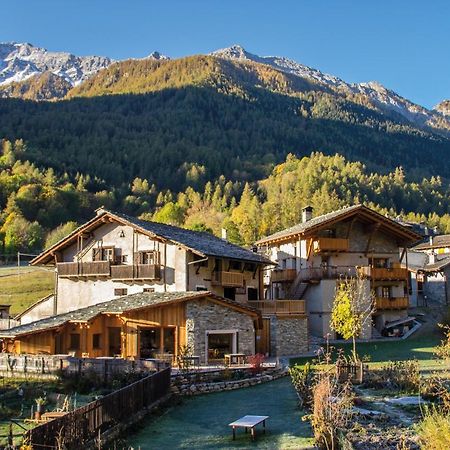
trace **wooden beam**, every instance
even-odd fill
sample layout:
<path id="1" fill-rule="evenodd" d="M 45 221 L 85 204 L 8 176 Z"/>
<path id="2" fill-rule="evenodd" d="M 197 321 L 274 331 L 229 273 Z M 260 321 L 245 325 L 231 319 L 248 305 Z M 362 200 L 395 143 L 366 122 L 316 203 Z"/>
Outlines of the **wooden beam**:
<path id="1" fill-rule="evenodd" d="M 377 223 L 373 225 L 371 232 L 370 232 L 366 248 L 364 253 L 367 257 L 370 247 L 373 237 L 380 227 L 380 222 L 377 222 Z"/>
<path id="2" fill-rule="evenodd" d="M 400 258 L 399 262 L 401 263 L 402 262 L 407 250 L 407 247 L 405 246 L 400 257 Z"/>
<path id="3" fill-rule="evenodd" d="M 356 217 L 355 215 L 349 224 L 347 231 L 346 238 L 347 239 L 349 239 L 349 237 L 353 228 L 354 224 L 356 221 Z"/>
<path id="4" fill-rule="evenodd" d="M 306 257 L 307 261 L 310 257 L 312 251 L 314 239 L 311 236 L 310 240 L 307 253 L 307 259 Z"/>

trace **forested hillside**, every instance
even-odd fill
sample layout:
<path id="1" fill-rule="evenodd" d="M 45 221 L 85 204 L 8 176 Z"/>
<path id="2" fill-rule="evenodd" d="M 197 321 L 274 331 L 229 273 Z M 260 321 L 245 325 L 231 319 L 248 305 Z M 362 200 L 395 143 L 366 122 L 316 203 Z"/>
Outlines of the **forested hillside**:
<path id="1" fill-rule="evenodd" d="M 189 185 L 199 188 L 223 175 L 229 180 L 253 182 L 269 174 L 274 165 L 283 161 L 290 152 L 302 157 L 316 150 L 330 155 L 340 153 L 350 160 L 364 162 L 372 170 L 388 172 L 401 164 L 415 179 L 435 175 L 450 177 L 450 141 L 443 137 L 415 128 L 402 117 L 381 112 L 362 96 L 332 92 L 323 85 L 252 62 L 238 62 L 203 56 L 196 56 L 172 61 L 134 60 L 114 64 L 68 93 L 70 100 L 51 102 L 37 102 L 9 99 L 0 99 L 0 136 L 10 140 L 23 139 L 28 143 L 28 159 L 43 168 L 52 167 L 73 177 L 78 173 L 88 173 L 92 178 L 118 188 L 139 176 L 160 189 L 183 190 Z"/>
<path id="2" fill-rule="evenodd" d="M 193 229 L 210 231 L 219 235 L 222 227 L 227 228 L 229 239 L 234 242 L 247 245 L 262 236 L 300 222 L 301 208 L 306 204 L 312 204 L 317 215 L 354 203 L 362 202 L 394 217 L 401 214 L 404 219 L 425 222 L 431 226 L 439 226 L 443 232 L 450 232 L 450 192 L 448 184 L 439 177 L 425 178 L 418 182 L 414 181 L 400 168 L 388 174 L 370 173 L 363 164 L 349 161 L 340 155 L 328 156 L 318 152 L 302 159 L 289 154 L 284 163 L 276 166 L 268 177 L 258 182 L 250 183 L 227 180 L 224 176 L 197 188 L 189 186 L 183 191 L 161 190 L 145 179 L 137 178 L 117 188 L 108 188 L 88 174 L 70 175 L 61 171 L 38 168 L 28 160 L 29 148 L 21 141 L 3 141 L 0 162 L 0 242 L 3 249 L 0 253 L 12 253 L 16 251 L 37 251 L 52 244 L 73 230 L 81 222 L 92 216 L 96 207 L 103 206 L 147 219 L 165 222 Z"/>

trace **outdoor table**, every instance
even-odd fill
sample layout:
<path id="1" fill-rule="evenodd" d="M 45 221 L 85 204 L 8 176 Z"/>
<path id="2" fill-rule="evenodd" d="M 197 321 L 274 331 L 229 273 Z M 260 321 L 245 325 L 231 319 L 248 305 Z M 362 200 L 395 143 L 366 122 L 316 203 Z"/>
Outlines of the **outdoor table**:
<path id="1" fill-rule="evenodd" d="M 233 353 L 231 354 L 225 354 L 224 357 L 225 363 L 226 365 L 241 364 L 245 364 L 246 355 L 242 353 Z"/>
<path id="2" fill-rule="evenodd" d="M 246 415 L 228 425 L 232 427 L 233 435 L 233 440 L 235 440 L 236 434 L 235 429 L 239 427 L 245 429 L 246 434 L 249 427 L 251 431 L 252 440 L 255 440 L 255 426 L 262 422 L 263 426 L 263 431 L 265 435 L 265 421 L 270 417 L 268 416 Z"/>

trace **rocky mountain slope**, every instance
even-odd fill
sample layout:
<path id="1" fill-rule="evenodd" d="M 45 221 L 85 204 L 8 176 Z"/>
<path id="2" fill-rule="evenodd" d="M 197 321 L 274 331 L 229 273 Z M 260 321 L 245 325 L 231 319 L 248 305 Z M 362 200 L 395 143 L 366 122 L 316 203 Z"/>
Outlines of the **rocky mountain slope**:
<path id="1" fill-rule="evenodd" d="M 419 127 L 429 127 L 438 131 L 450 132 L 450 121 L 442 117 L 448 115 L 444 111 L 448 111 L 444 106 L 440 109 L 430 110 L 414 103 L 392 91 L 377 82 L 353 83 L 348 83 L 337 77 L 322 72 L 284 57 L 272 56 L 261 57 L 248 52 L 238 44 L 228 48 L 217 50 L 210 54 L 216 57 L 242 61 L 251 61 L 268 65 L 278 70 L 315 81 L 328 87 L 338 93 L 349 94 L 362 97 L 375 107 L 387 113 L 397 113 Z"/>

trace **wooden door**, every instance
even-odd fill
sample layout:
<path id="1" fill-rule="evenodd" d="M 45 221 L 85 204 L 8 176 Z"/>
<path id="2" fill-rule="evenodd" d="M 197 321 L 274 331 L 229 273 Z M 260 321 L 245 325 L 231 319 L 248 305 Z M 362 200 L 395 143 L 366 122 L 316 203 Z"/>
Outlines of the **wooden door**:
<path id="1" fill-rule="evenodd" d="M 262 329 L 257 329 L 255 334 L 256 340 L 256 346 L 255 344 L 256 353 L 265 354 L 263 355 L 270 354 L 270 318 L 262 318 Z"/>

